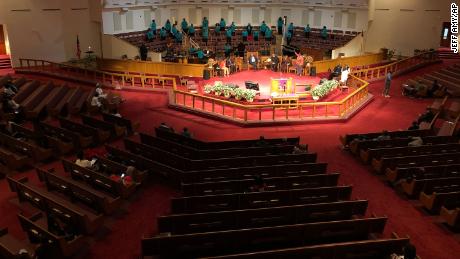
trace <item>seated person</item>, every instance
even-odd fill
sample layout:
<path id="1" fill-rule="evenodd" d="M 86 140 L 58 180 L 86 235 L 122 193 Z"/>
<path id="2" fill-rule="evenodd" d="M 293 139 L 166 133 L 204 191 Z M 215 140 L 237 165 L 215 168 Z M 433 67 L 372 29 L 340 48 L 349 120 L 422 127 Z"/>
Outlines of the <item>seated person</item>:
<path id="1" fill-rule="evenodd" d="M 262 176 L 258 175 L 255 175 L 254 178 L 254 182 L 252 186 L 250 187 L 250 191 L 255 192 L 260 192 L 265 191 L 266 186 L 267 187 Z"/>
<path id="2" fill-rule="evenodd" d="M 417 121 L 413 121 L 412 124 L 408 129 L 409 130 L 418 130 L 419 128 L 419 123 L 418 125 Z"/>
<path id="3" fill-rule="evenodd" d="M 427 108 L 425 112 L 426 113 L 421 114 L 417 120 L 417 123 L 426 122 L 431 122 L 435 115 L 431 110 L 432 109 Z"/>
<path id="4" fill-rule="evenodd" d="M 243 41 L 247 41 L 248 35 L 249 35 L 247 30 L 243 30 L 242 33 L 242 37 Z"/>
<path id="5" fill-rule="evenodd" d="M 434 93 L 440 89 L 440 85 L 439 85 L 437 80 L 434 80 L 432 86 L 428 89 L 427 90 L 427 96 L 429 97 L 433 97 Z"/>
<path id="6" fill-rule="evenodd" d="M 107 94 L 103 92 L 103 90 L 100 83 L 98 83 L 96 84 L 96 88 L 95 90 L 99 95 L 100 98 L 107 98 Z"/>
<path id="7" fill-rule="evenodd" d="M 81 150 L 77 152 L 77 158 L 75 162 L 76 165 L 86 168 L 91 168 L 94 163 L 94 162 L 88 160 L 84 158 L 84 152 Z"/>
<path id="8" fill-rule="evenodd" d="M 408 146 L 411 147 L 415 147 L 423 145 L 423 141 L 421 137 L 412 137 L 411 140 L 412 141 L 408 143 Z"/>
<path id="9" fill-rule="evenodd" d="M 258 61 L 257 57 L 255 57 L 252 53 L 251 56 L 249 58 L 248 63 L 253 66 L 253 69 L 256 70 L 257 70 L 257 65 Z"/>
<path id="10" fill-rule="evenodd" d="M 174 132 L 173 128 L 168 126 L 167 126 L 163 121 L 158 128 L 159 129 L 167 131 Z"/>
<path id="11" fill-rule="evenodd" d="M 384 140 L 388 140 L 392 138 L 389 136 L 388 131 L 384 130 L 381 135 L 375 138 L 374 140 L 379 141 Z"/>
<path id="12" fill-rule="evenodd" d="M 97 91 L 92 98 L 91 101 L 91 106 L 99 108 L 102 108 L 102 104 L 99 98 L 100 98 L 99 94 Z"/>
<path id="13" fill-rule="evenodd" d="M 188 129 L 189 128 L 184 127 L 182 132 L 181 135 L 186 137 L 191 138 L 192 136 L 192 135 Z"/>
<path id="14" fill-rule="evenodd" d="M 228 67 L 230 71 L 228 72 L 231 73 L 235 73 L 236 71 L 236 65 L 233 59 L 233 58 L 228 57 L 226 60 L 226 67 Z"/>
<path id="15" fill-rule="evenodd" d="M 226 65 L 226 61 L 227 60 L 223 59 L 219 62 L 219 66 L 220 68 L 223 72 L 223 76 L 227 76 L 228 78 L 229 74 L 229 69 Z"/>
<path id="16" fill-rule="evenodd" d="M 271 70 L 276 72 L 277 71 L 278 71 L 279 60 L 278 56 L 273 53 L 270 59 L 271 61 Z"/>
<path id="17" fill-rule="evenodd" d="M 390 259 L 415 259 L 417 258 L 415 246 L 410 243 L 403 247 L 403 255 L 391 254 Z"/>
<path id="18" fill-rule="evenodd" d="M 307 153 L 307 149 L 306 145 L 299 144 L 299 145 L 294 146 L 294 148 L 292 154 L 300 154 Z"/>
<path id="19" fill-rule="evenodd" d="M 264 136 L 260 136 L 258 141 L 257 141 L 255 145 L 259 147 L 265 147 L 269 145 L 267 141 L 265 140 Z"/>

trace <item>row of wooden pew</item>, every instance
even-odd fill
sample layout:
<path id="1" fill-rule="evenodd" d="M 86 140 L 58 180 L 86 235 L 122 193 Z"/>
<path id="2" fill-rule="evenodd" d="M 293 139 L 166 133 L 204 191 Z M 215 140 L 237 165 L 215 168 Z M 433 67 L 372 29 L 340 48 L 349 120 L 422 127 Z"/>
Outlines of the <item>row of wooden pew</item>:
<path id="1" fill-rule="evenodd" d="M 281 139 L 267 140 L 266 145 L 258 146 L 258 140 L 246 141 L 222 142 L 222 149 L 218 143 L 208 143 L 184 137 L 172 132 L 158 129 L 155 137 L 145 134 L 140 137 L 144 147 L 175 151 L 175 157 L 183 157 L 197 156 L 204 161 L 225 160 L 232 161 L 227 168 L 211 169 L 201 168 L 184 172 L 179 164 L 168 164 L 181 172 L 182 186 L 182 197 L 171 199 L 171 214 L 157 218 L 158 234 L 143 237 L 141 244 L 143 256 L 156 256 L 160 258 L 260 258 L 266 256 L 270 258 L 333 258 L 340 253 L 340 258 L 385 258 L 393 253 L 399 253 L 404 245 L 410 241 L 406 238 L 375 239 L 371 237 L 381 237 L 388 218 L 375 216 L 367 217 L 368 200 L 351 200 L 352 186 L 338 186 L 339 173 L 326 173 L 327 164 L 316 162 L 316 157 L 308 162 L 290 163 L 291 149 L 286 148 L 299 143 L 294 140 L 290 145 Z M 250 166 L 240 162 L 249 158 L 256 159 L 265 152 L 265 157 L 270 157 L 266 164 Z M 231 153 L 233 149 L 244 148 L 244 146 L 258 151 L 245 157 Z M 250 189 L 257 181 L 258 171 L 263 175 L 264 190 Z M 146 156 L 153 162 L 157 158 L 141 151 L 141 156 Z M 214 154 L 204 157 L 215 144 Z M 125 151 L 133 156 L 135 152 Z M 199 155 L 189 155 L 196 151 Z M 306 158 L 310 153 L 302 153 Z M 287 161 L 280 166 L 280 161 Z M 126 154 L 118 153 L 121 157 Z"/>
<path id="2" fill-rule="evenodd" d="M 455 64 L 451 66 L 422 76 L 418 76 L 405 82 L 408 86 L 414 86 L 419 82 L 424 85 L 428 90 L 433 84 L 434 80 L 437 80 L 438 84 L 447 87 L 447 92 L 450 96 L 459 97 L 460 95 L 460 89 L 459 85 L 460 81 L 460 64 Z M 443 97 L 445 93 L 438 91 L 433 94 L 437 97 Z M 426 93 L 420 93 L 424 96 L 426 96 Z"/>
<path id="3" fill-rule="evenodd" d="M 436 214 L 441 213 L 442 217 L 447 224 L 454 228 L 460 227 L 460 145 L 459 136 L 433 136 L 429 129 L 418 135 L 422 131 L 402 131 L 390 133 L 391 139 L 379 140 L 375 137 L 383 133 L 351 134 L 341 137 L 342 144 L 346 139 L 351 152 L 365 164 L 369 164 L 377 174 L 383 174 L 387 180 L 396 188 L 400 188 L 409 198 L 417 198 L 428 212 Z M 421 136 L 422 144 L 414 146 L 408 145 L 416 135 Z"/>

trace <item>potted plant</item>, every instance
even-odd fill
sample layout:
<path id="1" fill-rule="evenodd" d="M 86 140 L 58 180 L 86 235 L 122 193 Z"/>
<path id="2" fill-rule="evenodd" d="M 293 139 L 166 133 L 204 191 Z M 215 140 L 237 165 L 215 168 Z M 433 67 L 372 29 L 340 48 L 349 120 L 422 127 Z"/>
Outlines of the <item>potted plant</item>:
<path id="1" fill-rule="evenodd" d="M 313 100 L 318 100 L 328 94 L 333 90 L 337 88 L 338 84 L 338 81 L 334 80 L 326 80 L 321 84 L 315 87 L 311 92 L 311 93 Z"/>
<path id="2" fill-rule="evenodd" d="M 247 89 L 245 90 L 244 91 L 243 97 L 246 99 L 247 102 L 253 102 L 256 95 L 256 91 L 251 89 Z"/>
<path id="3" fill-rule="evenodd" d="M 241 100 L 243 97 L 244 90 L 239 88 L 236 88 L 232 91 L 234 91 L 234 96 L 236 100 Z"/>
<path id="4" fill-rule="evenodd" d="M 213 89 L 213 86 L 212 86 L 208 84 L 207 83 L 204 87 L 203 91 L 205 94 L 209 94 L 212 93 Z"/>
<path id="5" fill-rule="evenodd" d="M 229 99 L 231 96 L 232 89 L 230 87 L 226 86 L 224 86 L 222 90 L 222 92 L 225 98 Z"/>

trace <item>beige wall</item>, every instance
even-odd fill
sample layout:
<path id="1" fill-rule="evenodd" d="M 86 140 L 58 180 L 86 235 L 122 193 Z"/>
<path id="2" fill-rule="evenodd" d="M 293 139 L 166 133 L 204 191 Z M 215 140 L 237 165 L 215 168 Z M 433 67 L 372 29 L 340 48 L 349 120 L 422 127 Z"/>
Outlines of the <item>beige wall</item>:
<path id="1" fill-rule="evenodd" d="M 395 49 L 397 55 L 400 53 L 405 56 L 413 55 L 413 49 L 426 49 L 439 47 L 442 24 L 445 21 L 450 21 L 450 0 L 372 0 L 368 7 L 376 9 L 370 11 L 369 17 L 374 19 L 368 23 L 368 29 L 365 33 L 365 52 L 375 52 L 384 47 L 391 49 Z"/>
<path id="2" fill-rule="evenodd" d="M 338 58 L 339 54 L 342 53 L 344 54 L 344 57 L 358 56 L 364 54 L 364 39 L 361 34 L 360 34 L 349 42 L 344 46 L 333 50 L 332 53 L 332 59 Z"/>
<path id="3" fill-rule="evenodd" d="M 89 45 L 98 55 L 100 52 L 100 23 L 94 22 L 90 18 L 90 8 L 89 1 L 98 2 L 97 0 L 0 0 L 0 24 L 7 25 L 9 42 L 14 65 L 18 65 L 19 58 L 30 58 L 45 59 L 58 62 L 66 61 L 76 56 L 76 38 L 78 33 L 82 52 L 86 51 Z"/>

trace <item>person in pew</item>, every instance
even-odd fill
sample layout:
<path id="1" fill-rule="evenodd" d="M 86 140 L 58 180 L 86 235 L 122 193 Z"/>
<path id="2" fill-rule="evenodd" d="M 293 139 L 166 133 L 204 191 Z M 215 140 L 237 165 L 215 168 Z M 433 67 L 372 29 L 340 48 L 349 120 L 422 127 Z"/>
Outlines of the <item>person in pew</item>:
<path id="1" fill-rule="evenodd" d="M 326 40 L 328 37 L 328 33 L 326 25 L 325 27 L 324 25 L 320 33 L 320 34 L 323 40 Z"/>
<path id="2" fill-rule="evenodd" d="M 266 141 L 264 136 L 260 136 L 258 141 L 255 144 L 255 146 L 260 147 L 267 147 L 269 145 L 267 141 Z"/>
<path id="3" fill-rule="evenodd" d="M 192 134 L 191 133 L 188 129 L 189 128 L 184 127 L 182 133 L 181 131 L 181 135 L 188 138 L 192 138 Z"/>
<path id="4" fill-rule="evenodd" d="M 156 34 L 157 26 L 155 19 L 153 19 L 150 25 L 150 28 L 154 35 Z"/>
<path id="5" fill-rule="evenodd" d="M 265 191 L 266 187 L 267 187 L 262 176 L 257 174 L 255 175 L 254 176 L 254 182 L 252 186 L 250 188 L 250 192 L 261 192 Z"/>
<path id="6" fill-rule="evenodd" d="M 311 37 L 310 36 L 311 29 L 309 24 L 307 24 L 307 25 L 304 29 L 305 37 L 307 38 Z"/>
<path id="7" fill-rule="evenodd" d="M 96 83 L 96 85 L 95 92 L 98 93 L 100 98 L 107 98 L 107 94 L 105 94 L 102 88 L 100 83 Z"/>
<path id="8" fill-rule="evenodd" d="M 307 148 L 305 144 L 301 144 L 294 146 L 294 148 L 292 154 L 303 154 L 307 153 Z"/>
<path id="9" fill-rule="evenodd" d="M 226 67 L 228 67 L 230 71 L 229 70 L 230 74 L 237 72 L 236 71 L 236 65 L 233 59 L 233 57 L 227 57 L 226 60 Z"/>
<path id="10" fill-rule="evenodd" d="M 18 254 L 18 258 L 21 259 L 30 259 L 36 257 L 32 255 L 31 255 L 27 249 L 23 248 L 19 250 Z"/>
<path id="11" fill-rule="evenodd" d="M 410 243 L 407 244 L 407 245 L 403 247 L 403 255 L 392 254 L 390 255 L 390 259 L 415 259 L 417 258 L 416 251 L 416 247 Z"/>
<path id="12" fill-rule="evenodd" d="M 121 118 L 122 118 L 122 116 L 115 107 L 114 109 L 112 109 L 109 113 L 114 116 Z"/>
<path id="13" fill-rule="evenodd" d="M 413 121 L 412 124 L 408 129 L 409 130 L 417 130 L 419 129 L 419 125 L 417 121 Z"/>
<path id="14" fill-rule="evenodd" d="M 426 111 L 418 117 L 417 122 L 419 124 L 423 122 L 431 122 L 433 119 L 435 115 L 428 106 L 426 110 Z"/>
<path id="15" fill-rule="evenodd" d="M 182 30 L 186 33 L 188 33 L 188 27 L 189 29 L 188 24 L 188 23 L 184 17 L 181 23 L 181 26 Z"/>
<path id="16" fill-rule="evenodd" d="M 92 98 L 91 101 L 91 106 L 97 108 L 97 109 L 101 109 L 102 108 L 102 104 L 100 100 L 100 97 L 98 92 L 96 92 Z"/>
<path id="17" fill-rule="evenodd" d="M 192 37 L 195 35 L 195 29 L 193 23 L 191 23 L 188 29 L 188 35 Z"/>
<path id="18" fill-rule="evenodd" d="M 252 35 L 252 26 L 249 22 L 247 26 L 246 25 L 246 30 L 248 33 L 248 35 Z"/>
<path id="19" fill-rule="evenodd" d="M 248 38 L 248 34 L 249 35 L 247 30 L 243 30 L 242 32 L 242 36 L 243 42 L 246 42 Z"/>
<path id="20" fill-rule="evenodd" d="M 384 130 L 381 135 L 380 135 L 377 137 L 373 139 L 377 141 L 387 140 L 391 139 L 391 138 L 388 133 L 388 131 Z"/>
<path id="21" fill-rule="evenodd" d="M 281 35 L 282 33 L 282 29 L 283 25 L 284 21 L 283 23 L 283 18 L 281 17 L 279 17 L 277 21 L 277 29 L 278 35 Z"/>
<path id="22" fill-rule="evenodd" d="M 165 124 L 167 123 L 162 122 L 158 128 L 158 129 L 167 131 L 172 132 L 174 132 L 174 129 L 173 128 L 168 126 L 168 125 Z"/>
<path id="23" fill-rule="evenodd" d="M 165 40 L 167 35 L 167 32 L 165 28 L 163 26 L 160 31 L 160 38 L 161 40 Z"/>
<path id="24" fill-rule="evenodd" d="M 423 144 L 423 139 L 420 137 L 412 137 L 411 140 L 412 141 L 408 143 L 409 148 L 410 147 L 415 147 L 422 146 Z"/>
<path id="25" fill-rule="evenodd" d="M 91 168 L 93 164 L 92 162 L 86 159 L 85 160 L 84 152 L 81 150 L 77 152 L 77 158 L 75 162 L 76 165 L 86 168 Z"/>
<path id="26" fill-rule="evenodd" d="M 291 35 L 294 35 L 294 26 L 292 22 L 288 25 L 288 29 L 287 29 L 289 33 L 290 31 Z"/>
<path id="27" fill-rule="evenodd" d="M 154 35 L 153 31 L 149 28 L 147 31 L 146 36 L 147 40 L 151 42 L 154 40 Z"/>
<path id="28" fill-rule="evenodd" d="M 434 93 L 440 89 L 440 86 L 437 80 L 435 79 L 433 82 L 432 86 L 427 90 L 427 96 L 429 97 L 433 97 Z"/>
<path id="29" fill-rule="evenodd" d="M 272 30 L 269 28 L 267 28 L 265 32 L 265 40 L 267 41 L 271 41 L 272 37 Z"/>
<path id="30" fill-rule="evenodd" d="M 231 44 L 232 38 L 232 33 L 233 33 L 231 29 L 228 29 L 226 32 L 226 40 L 227 44 Z"/>
<path id="31" fill-rule="evenodd" d="M 57 218 L 53 213 L 49 213 L 47 219 L 48 231 L 58 236 L 63 236 L 65 233 L 61 224 Z"/>

